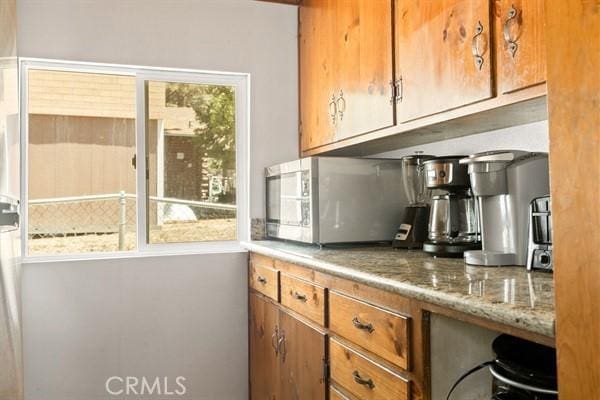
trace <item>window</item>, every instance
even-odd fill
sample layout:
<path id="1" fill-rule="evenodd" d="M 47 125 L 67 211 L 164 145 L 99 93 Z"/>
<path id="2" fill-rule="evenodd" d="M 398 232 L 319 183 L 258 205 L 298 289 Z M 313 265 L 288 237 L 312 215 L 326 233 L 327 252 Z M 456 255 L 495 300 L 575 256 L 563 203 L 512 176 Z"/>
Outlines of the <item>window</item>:
<path id="1" fill-rule="evenodd" d="M 240 74 L 210 74 L 198 72 L 26 60 L 22 62 L 23 114 L 24 205 L 24 253 L 30 256 L 155 250 L 160 249 L 198 249 L 204 246 L 217 246 L 247 239 L 247 202 L 247 128 L 247 76 Z"/>

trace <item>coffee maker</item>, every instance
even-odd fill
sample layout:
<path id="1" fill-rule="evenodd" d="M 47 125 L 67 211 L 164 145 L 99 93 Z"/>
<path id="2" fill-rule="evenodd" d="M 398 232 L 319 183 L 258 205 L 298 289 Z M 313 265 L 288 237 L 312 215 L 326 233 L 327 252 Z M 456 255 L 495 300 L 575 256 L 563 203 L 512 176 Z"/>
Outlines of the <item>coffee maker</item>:
<path id="1" fill-rule="evenodd" d="M 477 153 L 460 160 L 461 164 L 467 165 L 472 189 L 477 201 L 480 222 L 482 250 L 465 251 L 464 257 L 467 264 L 487 266 L 518 265 L 525 266 L 527 261 L 528 228 L 529 224 L 529 206 L 532 199 L 549 194 L 548 154 L 544 153 L 535 153 L 513 150 Z"/>
<path id="2" fill-rule="evenodd" d="M 439 193 L 432 197 L 428 229 L 428 239 L 423 245 L 423 250 L 433 256 L 448 257 L 463 257 L 464 251 L 477 249 L 481 248 L 479 237 L 478 222 L 476 213 L 475 200 L 471 192 L 467 166 L 458 162 L 467 156 L 446 156 L 431 159 L 424 162 L 426 181 L 426 187 Z"/>
<path id="3" fill-rule="evenodd" d="M 394 248 L 417 249 L 421 249 L 427 237 L 428 224 L 430 209 L 429 203 L 430 197 L 430 192 L 426 187 L 425 183 L 424 162 L 435 157 L 430 155 L 423 155 L 422 152 L 415 152 L 415 155 L 407 156 L 401 158 L 402 166 L 402 176 L 404 189 L 410 205 L 405 207 L 403 219 L 394 238 L 392 245 Z"/>

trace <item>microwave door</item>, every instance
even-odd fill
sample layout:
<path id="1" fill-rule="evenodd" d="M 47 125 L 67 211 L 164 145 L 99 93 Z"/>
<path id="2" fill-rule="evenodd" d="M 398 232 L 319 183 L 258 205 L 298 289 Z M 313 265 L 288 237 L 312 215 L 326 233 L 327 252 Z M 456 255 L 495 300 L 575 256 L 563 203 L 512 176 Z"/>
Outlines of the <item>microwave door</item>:
<path id="1" fill-rule="evenodd" d="M 281 217 L 281 176 L 273 176 L 271 177 L 267 177 L 266 182 L 266 202 L 267 206 L 266 215 L 266 219 L 268 223 L 280 223 Z"/>

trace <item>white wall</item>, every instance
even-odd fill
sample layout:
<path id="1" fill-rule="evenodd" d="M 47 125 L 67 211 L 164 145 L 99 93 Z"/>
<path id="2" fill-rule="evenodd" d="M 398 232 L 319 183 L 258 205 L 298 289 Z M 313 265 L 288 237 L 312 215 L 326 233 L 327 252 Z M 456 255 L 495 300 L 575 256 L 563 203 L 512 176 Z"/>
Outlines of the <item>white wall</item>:
<path id="1" fill-rule="evenodd" d="M 26 400 L 105 400 L 109 398 L 122 399 L 126 396 L 109 396 L 105 389 L 105 382 L 110 376 L 167 377 L 175 390 L 174 380 L 178 375 L 186 378 L 187 394 L 180 399 L 199 400 L 247 400 L 247 281 L 245 271 L 247 253 L 190 255 L 27 264 L 23 266 L 23 316 L 25 383 Z M 161 399 L 169 397 L 155 395 L 140 397 L 146 399 Z"/>
<path id="2" fill-rule="evenodd" d="M 245 253 L 200 256 L 162 257 L 24 265 L 23 302 L 26 400 L 91 400 L 108 398 L 103 385 L 107 376 L 118 374 L 162 376 L 185 375 L 188 379 L 188 398 L 196 400 L 247 400 L 247 351 L 246 266 Z M 251 217 L 263 217 L 263 170 L 265 166 L 297 157 L 297 11 L 296 7 L 246 0 L 18 0 L 19 56 L 27 57 L 251 73 Z"/>
<path id="3" fill-rule="evenodd" d="M 418 150 L 423 151 L 427 154 L 439 156 L 446 155 L 467 155 L 482 151 L 510 149 L 543 152 L 549 152 L 548 125 L 547 120 L 534 123 L 493 131 L 432 143 L 407 148 L 378 154 L 377 156 L 396 158 L 411 154 Z"/>
<path id="4" fill-rule="evenodd" d="M 249 0 L 18 0 L 19 28 L 19 56 L 150 66 L 156 66 L 247 73 L 251 73 L 251 217 L 264 216 L 264 193 L 263 170 L 265 166 L 298 158 L 298 106 L 297 7 Z"/>

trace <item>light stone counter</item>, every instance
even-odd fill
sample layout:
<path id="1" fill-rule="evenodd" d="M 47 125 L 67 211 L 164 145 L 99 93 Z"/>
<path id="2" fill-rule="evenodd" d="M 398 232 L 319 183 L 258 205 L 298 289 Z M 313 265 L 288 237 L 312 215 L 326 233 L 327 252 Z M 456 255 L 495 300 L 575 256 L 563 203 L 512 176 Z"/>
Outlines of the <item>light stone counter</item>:
<path id="1" fill-rule="evenodd" d="M 468 266 L 460 259 L 434 258 L 420 251 L 395 250 L 388 246 L 355 247 L 341 246 L 321 248 L 317 246 L 270 240 L 242 243 L 249 251 L 305 266 L 338 277 L 351 280 L 474 316 L 554 338 L 554 288 L 552 274 L 543 272 L 528 273 L 524 267 L 512 267 L 488 268 Z"/>

